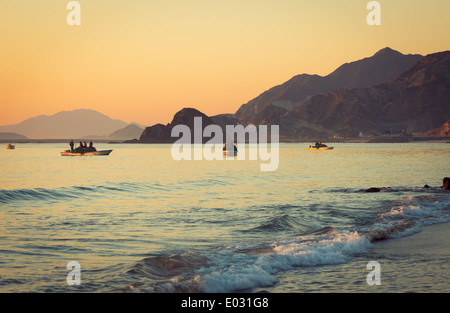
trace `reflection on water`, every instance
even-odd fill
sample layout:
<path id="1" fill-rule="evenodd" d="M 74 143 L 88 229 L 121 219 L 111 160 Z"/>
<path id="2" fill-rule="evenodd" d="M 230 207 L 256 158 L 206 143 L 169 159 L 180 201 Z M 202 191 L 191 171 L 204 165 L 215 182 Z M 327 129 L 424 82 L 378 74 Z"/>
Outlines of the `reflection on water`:
<path id="1" fill-rule="evenodd" d="M 442 207 L 448 204 L 448 195 L 435 190 L 422 190 L 423 185 L 438 186 L 450 168 L 447 161 L 450 147 L 444 144 L 333 144 L 333 151 L 306 151 L 307 144 L 281 144 L 279 169 L 273 172 L 260 172 L 261 160 L 176 161 L 171 158 L 171 145 L 151 145 L 99 144 L 96 149 L 114 149 L 108 157 L 61 157 L 59 152 L 67 148 L 57 144 L 17 144 L 15 150 L 0 149 L 2 172 L 0 180 L 0 291 L 66 291 L 66 263 L 77 260 L 82 266 L 82 290 L 119 290 L 147 278 L 142 291 L 207 290 L 227 291 L 223 282 L 245 276 L 247 288 L 277 284 L 275 274 L 306 264 L 301 255 L 309 252 L 311 265 L 345 261 L 351 254 L 371 249 L 364 236 L 374 230 L 381 231 L 397 226 L 395 216 L 401 206 L 409 208 L 408 214 L 400 212 L 405 220 L 420 226 L 421 218 L 446 219 L 448 214 L 441 215 Z M 392 187 L 391 192 L 368 194 L 361 191 L 370 187 Z M 348 252 L 342 252 L 341 241 L 353 244 Z M 166 282 L 173 278 L 190 283 L 174 285 Z M 419 197 L 430 192 L 436 197 L 431 201 Z M 236 266 L 242 268 L 241 272 L 231 272 Z M 333 260 L 326 259 L 324 253 L 333 256 Z M 240 283 L 228 284 L 238 289 Z M 420 214 L 411 208 L 419 206 Z M 325 250 L 325 241 L 332 250 Z"/>

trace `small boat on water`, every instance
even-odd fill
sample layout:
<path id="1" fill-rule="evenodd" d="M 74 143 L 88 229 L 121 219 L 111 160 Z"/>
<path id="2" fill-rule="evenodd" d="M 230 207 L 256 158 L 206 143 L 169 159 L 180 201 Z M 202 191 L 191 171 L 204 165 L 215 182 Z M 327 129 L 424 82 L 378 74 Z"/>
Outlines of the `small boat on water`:
<path id="1" fill-rule="evenodd" d="M 309 150 L 332 150 L 335 148 L 333 147 L 328 147 L 327 145 L 323 144 L 320 142 L 315 142 L 317 143 L 313 146 L 310 146 L 306 149 Z"/>
<path id="2" fill-rule="evenodd" d="M 6 147 L 6 149 L 12 150 L 10 149 L 15 149 L 15 146 L 11 144 L 8 144 Z"/>
<path id="3" fill-rule="evenodd" d="M 237 152 L 231 151 L 225 151 L 227 150 L 223 151 L 223 155 L 228 156 L 236 156 L 237 154 Z"/>
<path id="4" fill-rule="evenodd" d="M 96 155 L 101 156 L 105 156 L 109 155 L 112 151 L 112 150 L 90 151 L 82 152 L 78 152 L 75 150 L 71 150 L 69 149 L 62 152 L 61 151 L 61 156 L 94 156 Z"/>
<path id="5" fill-rule="evenodd" d="M 237 155 L 238 151 L 236 145 L 230 145 L 228 142 L 223 148 L 223 155 L 229 156 L 233 156 Z"/>

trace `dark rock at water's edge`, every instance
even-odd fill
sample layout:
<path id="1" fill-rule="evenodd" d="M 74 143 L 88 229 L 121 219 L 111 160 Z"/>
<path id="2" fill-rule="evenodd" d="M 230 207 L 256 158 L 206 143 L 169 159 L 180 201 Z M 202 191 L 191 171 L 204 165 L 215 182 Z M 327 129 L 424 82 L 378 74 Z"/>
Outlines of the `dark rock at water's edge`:
<path id="1" fill-rule="evenodd" d="M 140 142 L 149 143 L 173 143 L 173 138 L 171 138 L 171 127 L 168 125 L 159 124 L 155 124 L 155 125 L 145 128 L 145 129 L 141 135 L 139 140 Z"/>
<path id="2" fill-rule="evenodd" d="M 450 190 L 450 179 L 449 177 L 445 177 L 443 180 L 443 184 L 441 188 L 445 189 L 446 190 Z"/>
<path id="3" fill-rule="evenodd" d="M 372 187 L 370 188 L 365 190 L 365 192 L 380 192 L 381 190 L 380 188 Z"/>
<path id="4" fill-rule="evenodd" d="M 375 187 L 370 187 L 372 188 L 365 189 L 364 192 L 370 193 L 374 193 L 384 191 L 394 191 L 390 188 L 392 187 L 385 187 L 381 188 Z M 444 178 L 443 179 L 443 184 L 441 188 L 446 190 L 450 190 L 450 177 L 446 177 Z M 425 189 L 428 189 L 433 188 L 426 184 L 422 187 Z"/>

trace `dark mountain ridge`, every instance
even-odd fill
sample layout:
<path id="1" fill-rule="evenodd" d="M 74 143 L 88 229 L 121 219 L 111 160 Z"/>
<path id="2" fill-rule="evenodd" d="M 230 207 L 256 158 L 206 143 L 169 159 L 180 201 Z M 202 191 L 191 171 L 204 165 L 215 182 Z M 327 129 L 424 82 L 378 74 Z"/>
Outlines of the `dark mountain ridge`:
<path id="1" fill-rule="evenodd" d="M 389 82 L 369 87 L 337 90 L 323 95 L 318 95 L 300 104 L 277 120 L 283 134 L 290 135 L 295 134 L 300 137 L 320 135 L 333 136 L 358 136 L 359 133 L 376 134 L 390 133 L 395 134 L 401 131 L 412 133 L 422 134 L 443 124 L 450 118 L 450 52 L 446 51 L 429 55 L 423 58 L 413 67 L 389 81 Z"/>
<path id="2" fill-rule="evenodd" d="M 325 94 L 343 88 L 353 88 L 364 87 L 384 83 L 407 70 L 421 59 L 422 55 L 404 55 L 396 51 L 389 48 L 384 48 L 371 57 L 349 63 L 344 64 L 328 75 L 323 77 L 318 75 L 303 74 L 295 76 L 283 84 L 274 87 L 266 91 L 246 104 L 242 105 L 235 114 L 238 120 L 243 124 L 253 124 L 257 125 L 267 122 L 266 117 L 268 114 L 279 117 L 293 109 L 294 107 L 316 95 Z"/>

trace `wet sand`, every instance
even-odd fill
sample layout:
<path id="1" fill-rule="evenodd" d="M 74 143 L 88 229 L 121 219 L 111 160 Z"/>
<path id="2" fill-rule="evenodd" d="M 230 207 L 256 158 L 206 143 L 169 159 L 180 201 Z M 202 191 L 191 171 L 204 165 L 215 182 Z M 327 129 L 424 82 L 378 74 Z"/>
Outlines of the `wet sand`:
<path id="1" fill-rule="evenodd" d="M 450 222 L 422 227 L 422 231 L 407 237 L 376 242 L 368 253 L 354 256 L 350 262 L 339 265 L 330 265 L 310 267 L 300 267 L 293 270 L 284 272 L 277 276 L 280 283 L 272 287 L 256 290 L 277 293 L 394 293 L 446 293 L 450 292 Z M 369 285 L 366 278 L 371 271 L 366 269 L 369 261 L 377 261 L 381 267 L 381 285 Z"/>
<path id="2" fill-rule="evenodd" d="M 396 239 L 392 239 L 376 243 L 373 250 L 370 254 L 374 257 L 379 257 L 377 261 L 381 264 L 382 280 L 382 285 L 385 292 L 450 292 L 450 223 L 444 223 L 422 227 L 422 232 L 407 237 Z"/>

